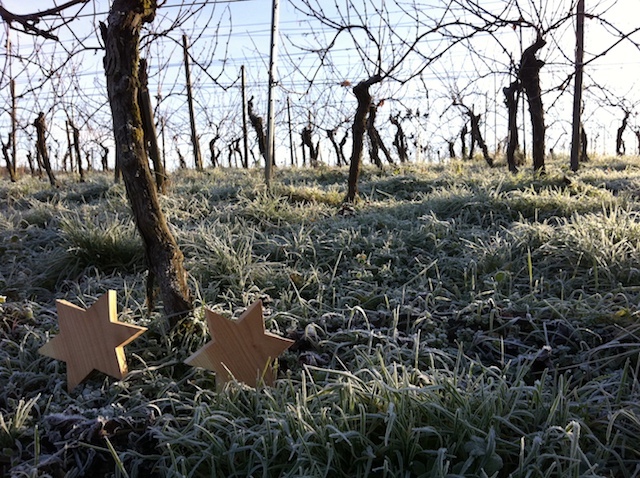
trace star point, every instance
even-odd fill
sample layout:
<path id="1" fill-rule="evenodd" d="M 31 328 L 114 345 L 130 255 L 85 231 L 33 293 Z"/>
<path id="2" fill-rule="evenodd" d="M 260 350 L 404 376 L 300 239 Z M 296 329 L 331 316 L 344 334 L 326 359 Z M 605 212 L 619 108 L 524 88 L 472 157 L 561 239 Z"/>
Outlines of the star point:
<path id="1" fill-rule="evenodd" d="M 268 385 L 272 385 L 275 379 L 275 372 L 272 363 L 295 342 L 266 331 L 262 311 L 262 302 L 258 299 L 235 321 L 230 320 L 208 309 L 205 309 L 208 328 L 212 339 L 200 349 L 189 357 L 185 362 L 190 365 L 204 368 L 216 372 L 216 378 L 219 382 L 219 387 L 230 380 L 235 379 L 255 388 L 261 381 Z"/>
<path id="2" fill-rule="evenodd" d="M 116 291 L 110 290 L 104 294 L 87 310 L 63 300 L 56 301 L 60 333 L 39 349 L 40 354 L 66 362 L 67 366 L 67 387 L 70 392 L 95 369 L 101 372 L 118 379 L 124 378 L 128 371 L 124 347 L 148 329 L 117 321 L 117 308 Z"/>

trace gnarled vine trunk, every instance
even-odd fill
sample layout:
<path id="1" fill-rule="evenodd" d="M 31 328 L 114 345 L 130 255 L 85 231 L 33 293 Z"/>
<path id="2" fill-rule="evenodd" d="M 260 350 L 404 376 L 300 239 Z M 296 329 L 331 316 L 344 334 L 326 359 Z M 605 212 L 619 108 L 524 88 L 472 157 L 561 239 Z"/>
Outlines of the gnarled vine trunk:
<path id="1" fill-rule="evenodd" d="M 172 327 L 182 318 L 188 315 L 192 308 L 191 298 L 183 263 L 183 256 L 161 210 L 156 189 L 149 167 L 145 148 L 141 114 L 137 96 L 139 85 L 138 71 L 139 63 L 139 44 L 140 30 L 144 24 L 153 20 L 157 6 L 155 0 L 114 0 L 108 19 L 108 26 L 101 24 L 106 50 L 104 61 L 108 93 L 112 114 L 117 158 L 134 217 L 145 246 L 149 269 L 150 283 L 155 279 L 158 283 L 165 313 Z"/>
<path id="2" fill-rule="evenodd" d="M 304 155 L 304 150 L 306 146 L 309 150 L 310 165 L 315 168 L 318 166 L 319 147 L 313 143 L 312 134 L 313 132 L 311 126 L 305 126 L 302 131 L 301 135 L 303 154 Z"/>
<path id="3" fill-rule="evenodd" d="M 340 146 L 336 140 L 335 136 L 337 128 L 326 130 L 327 135 L 334 149 L 336 156 L 336 164 L 339 168 L 342 164 L 346 164 L 346 160 Z"/>
<path id="4" fill-rule="evenodd" d="M 470 110 L 467 111 L 470 120 L 471 128 L 472 146 L 471 151 L 473 151 L 473 146 L 476 142 L 482 150 L 483 157 L 489 166 L 493 168 L 493 158 L 489 155 L 488 148 L 482 136 L 480 128 L 480 122 L 481 116 L 480 114 L 476 115 Z M 471 153 L 471 159 L 473 159 L 473 153 Z"/>
<path id="5" fill-rule="evenodd" d="M 36 128 L 37 137 L 36 142 L 36 148 L 38 156 L 41 160 L 43 168 L 47 174 L 51 186 L 58 187 L 58 183 L 52 170 L 45 138 L 46 128 L 44 113 L 41 112 L 33 123 Z"/>
<path id="6" fill-rule="evenodd" d="M 536 57 L 536 53 L 546 45 L 546 41 L 539 35 L 536 41 L 523 52 L 518 75 L 528 101 L 532 127 L 532 150 L 534 171 L 543 173 L 545 168 L 545 138 L 546 130 L 544 120 L 544 110 L 542 102 L 542 91 L 540 85 L 540 70 L 544 66 L 544 62 Z"/>
<path id="7" fill-rule="evenodd" d="M 267 141 L 265 132 L 264 127 L 264 122 L 262 117 L 257 115 L 254 111 L 253 102 L 253 98 L 252 96 L 248 103 L 248 115 L 257 137 L 259 150 L 266 162 L 267 160 Z M 248 158 L 245 159 L 248 165 Z"/>
<path id="8" fill-rule="evenodd" d="M 626 130 L 628 124 L 628 120 L 630 116 L 630 112 L 625 110 L 625 115 L 620 126 L 617 131 L 616 138 L 616 153 L 618 156 L 622 156 L 625 154 L 626 150 L 625 144 L 623 138 L 624 131 Z"/>
<path id="9" fill-rule="evenodd" d="M 400 162 L 403 163 L 408 162 L 409 158 L 408 152 L 408 148 L 406 136 L 403 129 L 400 121 L 399 114 L 395 116 L 390 115 L 389 119 L 392 124 L 396 127 L 396 132 L 394 136 L 393 144 L 397 150 Z"/>
<path id="10" fill-rule="evenodd" d="M 369 89 L 372 85 L 382 81 L 382 76 L 378 75 L 374 75 L 368 79 L 360 82 L 352 89 L 355 95 L 358 103 L 352 127 L 352 151 L 350 161 L 350 168 L 348 180 L 348 190 L 346 198 L 346 202 L 355 202 L 358 192 L 357 186 L 364 147 L 364 137 L 367 126 L 367 118 L 372 98 Z"/>

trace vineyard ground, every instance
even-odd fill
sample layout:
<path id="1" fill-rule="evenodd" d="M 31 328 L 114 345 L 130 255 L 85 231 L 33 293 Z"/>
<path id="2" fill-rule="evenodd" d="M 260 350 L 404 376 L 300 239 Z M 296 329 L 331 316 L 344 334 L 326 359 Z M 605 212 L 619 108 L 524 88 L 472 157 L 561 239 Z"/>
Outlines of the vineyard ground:
<path id="1" fill-rule="evenodd" d="M 177 171 L 161 203 L 184 254 L 196 305 L 194 317 L 170 333 L 159 309 L 148 310 L 145 300 L 145 254 L 133 224 L 123 186 L 112 182 L 112 174 L 91 173 L 83 184 L 65 175 L 58 190 L 35 178 L 0 182 L 0 292 L 6 299 L 0 306 L 0 476 L 259 477 L 440 477 L 466 476 L 529 477 L 640 476 L 640 161 L 632 157 L 595 159 L 567 178 L 568 160 L 550 164 L 546 176 L 534 177 L 529 169 L 516 175 L 474 161 L 362 170 L 359 203 L 344 208 L 347 170 L 332 168 L 277 170 L 271 192 L 265 191 L 260 170 Z M 95 372 L 71 393 L 66 392 L 66 364 L 37 354 L 37 349 L 58 332 L 54 299 L 65 299 L 86 308 L 110 288 L 118 292 L 119 320 L 150 328 L 126 348 L 130 374 L 121 382 Z M 184 365 L 183 360 L 209 340 L 202 308 L 236 318 L 256 299 L 263 299 L 267 329 L 297 341 L 280 359 L 276 384 L 255 390 L 234 382 L 218 393 L 213 373 Z"/>

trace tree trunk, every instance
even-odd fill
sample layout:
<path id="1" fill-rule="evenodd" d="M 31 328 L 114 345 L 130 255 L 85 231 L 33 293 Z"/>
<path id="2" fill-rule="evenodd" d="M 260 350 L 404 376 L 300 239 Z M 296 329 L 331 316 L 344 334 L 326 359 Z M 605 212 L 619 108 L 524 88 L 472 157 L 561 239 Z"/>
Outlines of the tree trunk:
<path id="1" fill-rule="evenodd" d="M 151 22 L 155 15 L 156 3 L 145 0 L 114 0 L 108 19 L 108 26 L 101 25 L 106 50 L 104 62 L 109 100 L 111 106 L 116 149 L 126 190 L 137 226 L 144 242 L 149 268 L 149 284 L 157 278 L 165 312 L 172 327 L 176 326 L 180 319 L 186 317 L 192 309 L 191 297 L 183 264 L 183 256 L 160 208 L 157 191 L 154 185 L 145 151 L 141 115 L 137 97 L 140 31 L 144 23 Z"/>
<path id="2" fill-rule="evenodd" d="M 341 165 L 347 165 L 347 162 L 346 157 L 344 153 L 344 147 L 348 138 L 348 130 L 345 132 L 343 137 L 339 143 L 341 163 Z"/>
<path id="3" fill-rule="evenodd" d="M 121 173 L 120 160 L 118 147 L 115 150 L 115 154 L 114 175 L 114 183 L 117 184 L 120 182 L 122 174 Z"/>
<path id="4" fill-rule="evenodd" d="M 394 116 L 396 117 L 390 115 L 389 119 L 392 124 L 396 127 L 396 132 L 394 136 L 393 144 L 398 152 L 400 162 L 403 163 L 408 162 L 409 158 L 408 153 L 408 148 L 407 143 L 406 136 L 404 132 L 398 115 Z"/>
<path id="5" fill-rule="evenodd" d="M 242 164 L 244 168 L 248 167 L 248 158 L 245 158 L 244 153 L 241 149 L 240 146 L 241 138 L 238 138 L 233 141 L 233 148 L 235 152 L 236 152 L 240 159 L 240 163 Z"/>
<path id="6" fill-rule="evenodd" d="M 503 88 L 503 92 L 505 96 L 505 102 L 508 113 L 508 142 L 506 151 L 508 168 L 511 173 L 518 173 L 517 162 L 515 156 L 515 154 L 519 146 L 518 129 L 517 123 L 518 95 L 520 86 L 518 81 L 514 80 L 508 87 Z"/>
<path id="7" fill-rule="evenodd" d="M 580 124 L 580 162 L 589 162 L 588 151 L 587 153 L 588 147 L 588 139 L 587 134 L 584 128 L 584 125 Z"/>
<path id="8" fill-rule="evenodd" d="M 9 141 L 6 143 L 2 143 L 2 151 L 6 166 L 11 182 L 17 182 L 15 167 L 10 157 L 10 153 L 9 151 L 11 147 L 11 137 L 9 137 Z"/>
<path id="9" fill-rule="evenodd" d="M 369 139 L 369 154 L 371 162 L 376 165 L 379 169 L 383 169 L 383 165 L 379 155 L 379 150 L 374 131 L 376 130 L 373 124 L 372 118 L 375 119 L 376 111 L 375 106 L 371 105 L 369 108 L 369 114 L 367 120 L 367 135 Z"/>
<path id="10" fill-rule="evenodd" d="M 527 97 L 531 119 L 532 129 L 532 140 L 533 144 L 532 149 L 534 171 L 544 173 L 545 167 L 545 140 L 546 130 L 544 120 L 544 110 L 541 95 L 542 93 L 540 85 L 540 70 L 544 66 L 544 62 L 535 56 L 538 51 L 546 45 L 546 41 L 539 34 L 537 40 L 523 52 L 521 60 L 518 76 Z"/>
<path id="11" fill-rule="evenodd" d="M 625 115 L 622 121 L 620 128 L 618 128 L 616 138 L 616 153 L 618 156 L 622 156 L 625 154 L 626 150 L 625 144 L 623 138 L 624 131 L 625 131 L 628 124 L 628 120 L 630 116 L 630 112 L 625 110 Z"/>
<path id="12" fill-rule="evenodd" d="M 148 152 L 154 168 L 156 185 L 158 192 L 165 193 L 166 189 L 167 176 L 161 159 L 157 136 L 148 86 L 147 63 L 145 59 L 140 59 L 139 70 L 139 82 L 138 97 L 141 113 L 142 123 L 144 134 L 144 142 Z"/>
<path id="13" fill-rule="evenodd" d="M 93 169 L 93 153 L 88 151 L 86 151 L 85 154 L 86 163 L 87 167 L 87 171 L 92 171 Z"/>
<path id="14" fill-rule="evenodd" d="M 17 119 L 16 114 L 17 110 L 16 99 L 17 101 L 15 86 L 15 81 L 12 77 L 10 81 L 10 91 L 12 104 L 11 109 L 11 130 L 9 140 L 9 145 L 11 149 L 11 158 L 10 162 L 7 162 L 7 167 L 12 168 L 9 172 L 12 183 L 17 180 L 16 162 L 17 158 Z"/>
<path id="15" fill-rule="evenodd" d="M 35 176 L 37 174 L 33 159 L 33 156 L 31 151 L 28 151 L 27 154 L 27 160 L 29 165 L 30 171 L 32 176 Z"/>
<path id="16" fill-rule="evenodd" d="M 84 170 L 82 164 L 82 160 L 80 151 L 79 138 L 79 129 L 75 126 L 73 122 L 69 121 L 69 125 L 72 129 L 73 137 L 73 146 L 75 153 L 78 170 L 80 177 L 80 182 L 84 182 L 85 180 Z"/>
<path id="17" fill-rule="evenodd" d="M 102 151 L 101 160 L 103 172 L 107 172 L 109 170 L 108 165 L 108 160 L 109 148 L 103 144 L 100 144 Z"/>
<path id="18" fill-rule="evenodd" d="M 43 174 L 42 175 L 43 167 L 42 158 L 40 150 L 36 144 L 36 164 L 37 168 L 36 175 L 38 178 L 42 178 Z"/>
<path id="19" fill-rule="evenodd" d="M 350 159 L 350 168 L 348 180 L 348 190 L 346 198 L 346 202 L 355 202 L 358 194 L 358 190 L 357 186 L 362 158 L 364 143 L 364 136 L 366 129 L 367 117 L 372 98 L 369 89 L 372 85 L 382 81 L 382 76 L 378 75 L 374 75 L 368 79 L 360 82 L 352 89 L 355 95 L 358 103 L 352 127 L 352 151 Z"/>
<path id="20" fill-rule="evenodd" d="M 68 119 L 65 123 L 65 129 L 67 141 L 68 150 L 67 153 L 69 157 L 69 171 L 73 172 L 74 170 L 74 160 L 73 153 L 74 155 L 73 146 L 73 142 L 72 144 L 70 129 L 69 121 Z M 66 172 L 66 167 L 65 170 Z"/>
<path id="21" fill-rule="evenodd" d="M 307 161 L 307 155 L 304 140 L 303 136 L 303 132 L 300 133 L 301 140 L 302 160 L 302 166 L 303 168 L 306 167 Z"/>
<path id="22" fill-rule="evenodd" d="M 468 110 L 468 114 L 470 118 L 471 122 L 471 129 L 472 145 L 476 142 L 481 149 L 483 154 L 483 157 L 489 166 L 493 168 L 493 159 L 489 154 L 487 146 L 485 142 L 481 133 L 480 126 L 481 114 L 476 115 L 470 110 Z"/>
<path id="23" fill-rule="evenodd" d="M 341 151 L 340 147 L 335 138 L 336 128 L 333 129 L 327 130 L 326 131 L 327 135 L 334 149 L 336 156 L 336 166 L 340 167 L 343 163 L 341 155 Z"/>
<path id="24" fill-rule="evenodd" d="M 210 153 L 211 157 L 210 159 L 212 168 L 214 168 L 218 167 L 218 158 L 220 154 L 221 153 L 216 151 L 215 144 L 220 137 L 217 133 L 216 136 L 210 140 L 209 145 Z"/>
<path id="25" fill-rule="evenodd" d="M 371 105 L 369 109 L 369 116 L 367 122 L 367 133 L 370 140 L 371 147 L 370 151 L 372 160 L 381 170 L 383 166 L 379 156 L 379 152 L 381 149 L 389 164 L 395 164 L 388 149 L 384 144 L 375 126 L 375 122 L 377 115 L 377 106 Z"/>
<path id="26" fill-rule="evenodd" d="M 451 159 L 455 159 L 455 145 L 454 141 L 450 140 L 447 141 L 448 147 L 448 151 L 450 160 Z"/>
<path id="27" fill-rule="evenodd" d="M 235 159 L 232 143 L 227 144 L 228 159 L 229 167 L 237 167 L 237 163 Z M 233 165 L 232 163 L 233 160 Z"/>
<path id="28" fill-rule="evenodd" d="M 467 156 L 467 152 L 466 139 L 468 132 L 467 124 L 465 122 L 462 129 L 460 135 L 461 143 L 461 158 L 464 160 L 469 159 Z M 455 158 L 455 153 L 454 156 Z"/>
<path id="29" fill-rule="evenodd" d="M 45 114 L 41 112 L 33 123 L 36 128 L 37 136 L 36 145 L 37 151 L 42 161 L 42 165 L 46 172 L 52 187 L 59 187 L 59 186 L 52 170 L 49 158 L 48 150 L 46 146 L 46 141 L 45 137 L 46 133 Z"/>
<path id="30" fill-rule="evenodd" d="M 183 170 L 187 168 L 186 160 L 184 156 L 179 148 L 176 143 L 176 152 L 178 157 L 179 163 L 179 169 L 183 169 Z"/>
<path id="31" fill-rule="evenodd" d="M 303 152 L 305 146 L 309 148 L 310 165 L 315 169 L 318 165 L 318 155 L 319 151 L 316 145 L 313 144 L 312 135 L 312 130 L 310 126 L 308 126 L 303 128 L 301 135 L 303 146 Z"/>
<path id="32" fill-rule="evenodd" d="M 254 129 L 257 136 L 259 150 L 265 161 L 267 161 L 266 140 L 266 136 L 264 130 L 263 122 L 263 118 L 255 114 L 253 107 L 253 98 L 252 96 L 248 103 L 248 113 L 250 121 Z"/>

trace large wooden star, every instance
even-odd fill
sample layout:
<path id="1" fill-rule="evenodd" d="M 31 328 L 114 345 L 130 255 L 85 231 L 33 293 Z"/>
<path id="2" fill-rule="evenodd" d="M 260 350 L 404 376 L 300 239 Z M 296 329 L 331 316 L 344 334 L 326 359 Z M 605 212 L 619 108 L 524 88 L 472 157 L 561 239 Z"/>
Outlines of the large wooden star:
<path id="1" fill-rule="evenodd" d="M 295 342 L 266 331 L 262 312 L 262 303 L 259 299 L 251 305 L 236 321 L 232 321 L 208 309 L 204 310 L 212 340 L 205 345 L 186 360 L 187 364 L 215 371 L 218 388 L 230 380 L 235 379 L 255 388 L 259 382 L 272 386 L 275 376 L 273 365 L 274 360 Z"/>
<path id="2" fill-rule="evenodd" d="M 72 390 L 95 369 L 117 379 L 122 379 L 128 372 L 124 351 L 124 347 L 148 329 L 117 321 L 117 308 L 116 291 L 110 290 L 103 295 L 89 308 L 85 310 L 64 300 L 56 301 L 60 333 L 39 349 L 39 353 L 67 363 L 68 391 Z"/>

